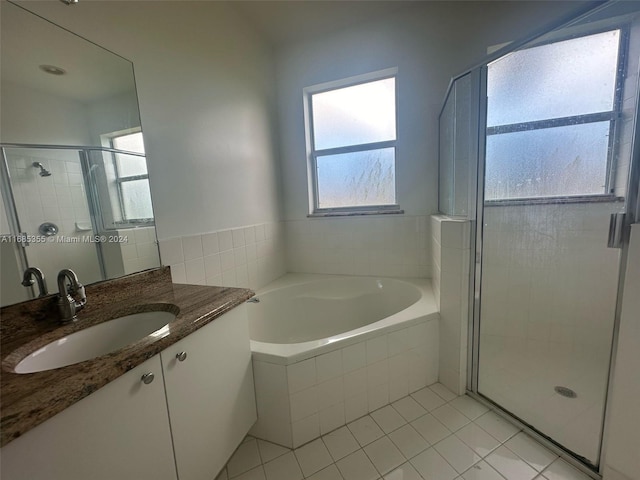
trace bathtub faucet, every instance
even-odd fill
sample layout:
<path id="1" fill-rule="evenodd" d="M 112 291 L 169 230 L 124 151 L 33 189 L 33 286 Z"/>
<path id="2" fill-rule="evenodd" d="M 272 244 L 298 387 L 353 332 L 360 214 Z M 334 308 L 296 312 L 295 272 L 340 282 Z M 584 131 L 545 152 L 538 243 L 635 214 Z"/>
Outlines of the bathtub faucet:
<path id="1" fill-rule="evenodd" d="M 246 303 L 260 303 L 260 299 L 257 297 L 253 297 L 246 301 Z"/>

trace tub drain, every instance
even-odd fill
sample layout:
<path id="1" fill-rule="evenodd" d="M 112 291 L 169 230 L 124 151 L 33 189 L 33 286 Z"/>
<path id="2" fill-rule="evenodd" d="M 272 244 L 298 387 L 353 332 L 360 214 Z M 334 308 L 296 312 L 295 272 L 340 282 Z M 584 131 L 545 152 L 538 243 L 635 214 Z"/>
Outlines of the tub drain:
<path id="1" fill-rule="evenodd" d="M 569 398 L 575 398 L 577 397 L 577 393 L 571 389 L 566 387 L 561 386 L 557 386 L 555 387 L 554 388 L 555 392 L 562 396 Z"/>

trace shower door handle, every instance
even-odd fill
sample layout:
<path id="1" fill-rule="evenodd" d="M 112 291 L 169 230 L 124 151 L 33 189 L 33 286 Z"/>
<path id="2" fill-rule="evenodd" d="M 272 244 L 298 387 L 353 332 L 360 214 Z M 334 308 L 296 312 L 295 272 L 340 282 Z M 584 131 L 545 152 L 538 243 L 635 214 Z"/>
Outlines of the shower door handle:
<path id="1" fill-rule="evenodd" d="M 622 248 L 623 226 L 624 228 L 625 214 L 623 213 L 612 213 L 610 219 L 610 223 L 608 237 L 608 242 L 607 246 L 610 248 Z"/>

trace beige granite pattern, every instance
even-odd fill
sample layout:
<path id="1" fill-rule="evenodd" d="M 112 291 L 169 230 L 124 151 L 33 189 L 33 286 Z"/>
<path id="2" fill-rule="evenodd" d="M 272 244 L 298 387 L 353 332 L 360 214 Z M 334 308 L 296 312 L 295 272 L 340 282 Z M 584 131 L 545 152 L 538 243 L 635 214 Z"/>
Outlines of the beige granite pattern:
<path id="1" fill-rule="evenodd" d="M 78 321 L 68 325 L 59 325 L 55 295 L 13 305 L 0 309 L 0 351 L 2 355 L 2 366 L 0 374 L 0 447 L 4 445 L 148 359 L 253 296 L 253 292 L 249 289 L 172 284 L 169 267 L 166 267 L 91 285 L 86 287 L 87 305 L 78 315 Z M 114 352 L 80 363 L 48 371 L 26 374 L 13 373 L 16 365 L 24 356 L 56 339 L 77 331 L 121 316 L 151 310 L 170 311 L 177 314 L 176 319 L 169 323 L 169 335 L 155 340 L 147 337 Z"/>

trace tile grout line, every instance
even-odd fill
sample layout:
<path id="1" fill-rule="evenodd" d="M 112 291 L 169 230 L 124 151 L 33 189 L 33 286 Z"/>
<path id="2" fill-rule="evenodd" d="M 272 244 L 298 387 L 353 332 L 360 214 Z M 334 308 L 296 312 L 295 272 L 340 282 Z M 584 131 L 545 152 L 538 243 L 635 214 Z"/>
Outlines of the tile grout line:
<path id="1" fill-rule="evenodd" d="M 485 460 L 502 446 L 520 461 L 536 472 L 534 478 L 544 480 L 543 476 L 545 472 L 549 471 L 550 467 L 562 457 L 555 455 L 551 462 L 539 471 L 537 470 L 536 466 L 508 447 L 506 444 L 518 435 L 524 431 L 518 430 L 502 440 L 495 437 L 481 425 L 476 422 L 481 418 L 490 413 L 490 409 L 472 418 L 451 403 L 460 398 L 464 398 L 464 395 L 455 397 L 448 401 L 429 387 L 424 387 L 444 401 L 445 403 L 430 410 L 426 408 L 410 394 L 402 398 L 412 398 L 424 411 L 421 415 L 415 418 L 411 421 L 408 421 L 393 404 L 394 402 L 388 404 L 372 412 L 369 412 L 358 418 L 318 437 L 321 441 L 321 445 L 327 452 L 331 462 L 307 477 L 302 469 L 302 466 L 295 451 L 304 446 L 302 445 L 296 449 L 283 447 L 293 454 L 303 479 L 309 478 L 333 466 L 338 475 L 342 480 L 346 479 L 338 467 L 337 463 L 345 458 L 357 453 L 361 450 L 367 460 L 373 467 L 378 476 L 376 480 L 382 480 L 385 475 L 389 475 L 403 465 L 408 464 L 415 468 L 410 461 L 432 448 L 437 455 L 457 474 L 454 480 L 463 480 L 462 475 L 465 475 L 481 462 L 486 462 L 492 470 L 498 474 L 501 478 L 509 479 L 505 477 L 502 472 L 498 470 Z M 443 423 L 431 413 L 444 406 L 448 406 L 460 414 L 469 421 L 461 427 L 453 430 L 443 424 L 450 433 L 433 444 L 423 436 L 411 423 L 430 414 L 438 422 Z M 446 440 L 453 436 L 459 442 L 475 454 L 480 459 L 460 474 L 451 462 L 434 447 Z M 365 448 L 385 438 L 388 440 L 400 454 L 402 460 L 401 464 L 394 467 L 388 472 L 383 474 L 373 461 L 373 459 Z M 427 448 L 410 457 L 406 455 L 392 439 L 389 435 L 408 426 L 413 429 L 420 438 L 426 442 Z M 346 428 L 347 433 L 354 439 L 358 448 L 339 459 L 335 460 L 326 443 L 326 437 L 342 428 Z M 497 446 L 483 454 L 478 453 L 473 446 L 464 441 L 458 434 L 464 428 L 473 425 L 497 443 Z M 383 435 L 363 445 L 359 441 L 349 427 L 349 425 L 368 416 L 381 432 Z M 389 406 L 392 407 L 392 411 L 400 417 L 404 423 L 386 432 L 378 420 L 371 414 Z M 265 465 L 262 453 L 258 444 L 259 439 L 251 436 L 251 440 L 246 440 L 242 443 L 249 441 L 254 441 L 258 450 L 258 455 L 261 462 L 260 466 L 266 479 L 266 474 Z M 237 478 L 248 473 L 247 471 L 232 478 Z M 270 460 L 271 461 L 281 457 L 287 453 L 285 453 Z M 306 445 L 318 439 L 315 439 L 305 444 Z M 274 443 L 269 441 L 262 440 L 268 443 Z M 545 448 L 541 444 L 540 447 Z"/>

